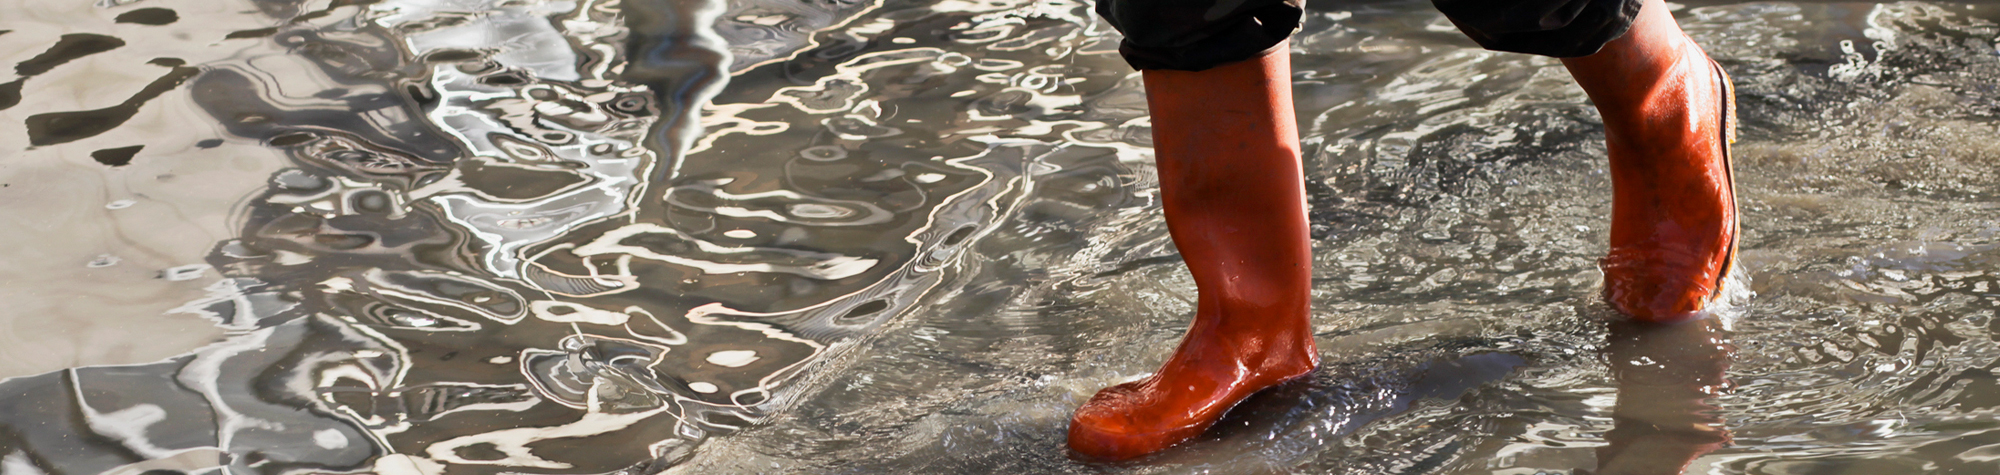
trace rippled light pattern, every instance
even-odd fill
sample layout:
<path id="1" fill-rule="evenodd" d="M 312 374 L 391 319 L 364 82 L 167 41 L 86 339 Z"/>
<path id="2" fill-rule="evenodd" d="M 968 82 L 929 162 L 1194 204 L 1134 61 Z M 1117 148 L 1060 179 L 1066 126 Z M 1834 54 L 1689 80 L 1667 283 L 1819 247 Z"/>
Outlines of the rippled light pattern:
<path id="1" fill-rule="evenodd" d="M 1315 313 L 1326 370 L 1252 400 L 1193 445 L 1131 466 L 1090 466 L 1070 459 L 1061 444 L 1068 413 L 1099 387 L 1140 376 L 1166 357 L 1195 303 L 1159 213 L 1143 89 L 1115 52 L 1118 37 L 1076 0 L 737 0 L 728 2 L 597 0 L 105 0 L 97 3 L 0 1 L 0 81 L 0 194 L 5 260 L 0 361 L 32 361 L 0 383 L 0 474 L 605 473 L 1567 473 L 1615 463 L 1620 446 L 1677 450 L 1713 442 L 1692 473 L 1878 473 L 1994 470 L 2000 386 L 1994 317 L 2000 226 L 1995 220 L 2000 12 L 1983 5 L 1690 3 L 1676 15 L 1737 80 L 1745 127 L 1738 149 L 1746 250 L 1732 303 L 1709 325 L 1655 333 L 1611 325 L 1597 294 L 1609 197 L 1598 117 L 1555 60 L 1477 50 L 1423 1 L 1314 4 L 1292 48 L 1315 240 Z M 120 344 L 135 348 L 127 360 L 60 356 Z M 1684 427 L 1680 444 L 1643 445 L 1665 426 Z"/>

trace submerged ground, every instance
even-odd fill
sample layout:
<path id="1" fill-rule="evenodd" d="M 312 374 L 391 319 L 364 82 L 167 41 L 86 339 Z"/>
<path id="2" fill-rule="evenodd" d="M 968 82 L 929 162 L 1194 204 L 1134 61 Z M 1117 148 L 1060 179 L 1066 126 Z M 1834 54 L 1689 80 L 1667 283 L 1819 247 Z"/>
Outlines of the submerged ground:
<path id="1" fill-rule="evenodd" d="M 1130 465 L 1073 462 L 1061 445 L 1068 412 L 1097 388 L 1144 374 L 1166 357 L 1191 311 L 1192 290 L 1158 213 L 1142 89 L 1115 53 L 1116 36 L 1076 1 L 746 0 L 714 5 L 520 0 L 119 0 L 52 2 L 0 0 L 0 149 L 0 393 L 0 473 L 809 473 L 1609 473 L 1617 454 L 1698 454 L 1690 473 L 2000 472 L 2000 387 L 1994 313 L 2000 301 L 2000 86 L 2000 5 L 1771 2 L 1675 5 L 1683 26 L 1735 77 L 1744 128 L 1736 152 L 1745 252 L 1733 306 L 1707 323 L 1665 329 L 1619 326 L 1596 298 L 1609 202 L 1598 117 L 1554 60 L 1477 50 L 1423 1 L 1315 2 L 1292 48 L 1315 238 L 1316 314 L 1325 370 L 1247 403 L 1199 443 Z M 674 11 L 640 33 L 691 40 L 631 63 L 621 14 Z M 698 116 L 707 133 L 647 141 L 655 127 Z M 733 60 L 693 53 L 724 44 Z M 712 21 L 714 37 L 685 36 Z"/>

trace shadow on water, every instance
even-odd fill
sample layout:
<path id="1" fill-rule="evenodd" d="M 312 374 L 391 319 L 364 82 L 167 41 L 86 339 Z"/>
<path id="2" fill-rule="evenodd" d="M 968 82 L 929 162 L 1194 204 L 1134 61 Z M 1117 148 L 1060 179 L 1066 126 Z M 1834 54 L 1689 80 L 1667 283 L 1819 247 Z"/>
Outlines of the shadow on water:
<path id="1" fill-rule="evenodd" d="M 1191 286 L 1159 217 L 1143 91 L 1087 3 L 1064 0 L 624 2 L 386 0 L 185 2 L 0 3 L 32 14 L 0 19 L 0 44 L 17 46 L 15 77 L 0 85 L 1 148 L 21 151 L 20 167 L 0 168 L 0 195 L 38 180 L 22 170 L 161 181 L 232 153 L 271 166 L 203 258 L 156 275 L 198 297 L 170 311 L 224 334 L 166 359 L 47 366 L 0 381 L 0 473 L 1503 473 L 1871 473 L 1989 468 L 2000 399 L 1994 305 L 2000 155 L 1996 7 L 1929 3 L 1687 3 L 1676 14 L 1738 81 L 1743 113 L 1744 292 L 1756 294 L 1728 316 L 1665 328 L 1617 323 L 1597 301 L 1607 190 L 1598 117 L 1554 60 L 1476 50 L 1422 1 L 1316 2 L 1293 46 L 1315 242 L 1315 327 L 1326 366 L 1310 378 L 1252 398 L 1197 442 L 1130 465 L 1073 462 L 1061 442 L 1070 411 L 1097 388 L 1144 374 L 1166 356 L 1192 309 Z M 143 343 L 156 335 L 57 319 L 45 323 Z M 92 270 L 147 252 L 132 246 L 90 250 Z M 139 195 L 74 219 L 115 223 L 115 211 L 157 200 Z M 82 295 L 119 294 L 86 276 L 55 282 Z"/>

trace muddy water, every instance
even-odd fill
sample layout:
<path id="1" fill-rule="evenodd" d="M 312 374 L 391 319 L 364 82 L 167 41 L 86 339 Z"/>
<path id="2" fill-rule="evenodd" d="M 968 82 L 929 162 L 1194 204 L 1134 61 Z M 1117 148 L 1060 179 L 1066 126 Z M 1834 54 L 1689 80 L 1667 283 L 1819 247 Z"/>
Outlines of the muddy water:
<path id="1" fill-rule="evenodd" d="M 1166 356 L 1192 308 L 1192 289 L 1158 214 L 1142 89 L 1087 4 L 1063 1 L 677 2 L 390 0 L 0 2 L 0 63 L 16 65 L 0 87 L 0 221 L 0 298 L 0 473 L 613 473 L 1642 473 L 1687 462 L 1691 473 L 1861 473 L 2000 470 L 1994 319 L 2000 114 L 1999 6 L 1896 3 L 1682 5 L 1676 15 L 1736 79 L 1744 126 L 1736 151 L 1746 250 L 1730 306 L 1706 322 L 1663 329 L 1616 324 L 1596 298 L 1609 202 L 1598 117 L 1554 60 L 1476 50 L 1423 2 L 1315 3 L 1293 46 L 1315 240 L 1315 313 L 1326 369 L 1247 403 L 1199 443 L 1130 465 L 1084 465 L 1060 446 L 1068 412 L 1098 387 L 1143 375 Z"/>

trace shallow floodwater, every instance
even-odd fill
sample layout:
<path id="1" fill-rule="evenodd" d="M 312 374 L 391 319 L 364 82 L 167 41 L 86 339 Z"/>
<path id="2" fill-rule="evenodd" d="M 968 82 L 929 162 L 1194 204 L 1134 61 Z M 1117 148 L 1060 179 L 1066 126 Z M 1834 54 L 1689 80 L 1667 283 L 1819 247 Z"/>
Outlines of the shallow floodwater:
<path id="1" fill-rule="evenodd" d="M 0 80 L 0 260 L 0 470 L 5 475 L 219 473 L 1655 473 L 1691 459 L 1689 473 L 2000 473 L 2000 344 L 1994 327 L 2000 268 L 2000 4 L 1746 3 L 1676 5 L 1682 24 L 1736 79 L 1743 126 L 1735 157 L 1745 250 L 1729 304 L 1707 321 L 1666 328 L 1619 325 L 1597 298 L 1609 200 L 1598 116 L 1554 59 L 1477 50 L 1423 1 L 1315 2 L 1292 46 L 1315 244 L 1315 315 L 1325 369 L 1247 402 L 1196 443 L 1132 464 L 1074 462 L 1062 446 L 1068 414 L 1099 387 L 1142 376 L 1167 357 L 1192 311 L 1193 290 L 1160 218 L 1141 83 L 1115 54 L 1116 35 L 1073 0 L 742 0 L 726 3 L 505 0 L 0 0 Z"/>

